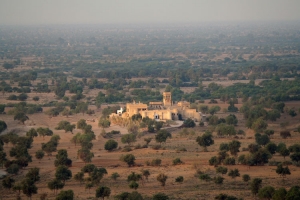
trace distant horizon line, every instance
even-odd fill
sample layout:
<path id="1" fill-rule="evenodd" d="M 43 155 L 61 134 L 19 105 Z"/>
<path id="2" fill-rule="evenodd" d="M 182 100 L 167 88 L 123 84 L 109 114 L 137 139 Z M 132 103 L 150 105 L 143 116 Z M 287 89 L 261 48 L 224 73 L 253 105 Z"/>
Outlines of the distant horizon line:
<path id="1" fill-rule="evenodd" d="M 104 23 L 38 23 L 10 24 L 1 24 L 0 22 L 0 27 L 30 27 L 51 26 L 142 26 L 158 26 L 165 25 L 174 26 L 193 25 L 191 26 L 200 25 L 207 25 L 211 24 L 216 25 L 220 24 L 224 25 L 230 25 L 251 24 L 263 24 L 270 23 L 268 24 L 287 23 L 299 23 L 300 26 L 300 19 L 296 19 L 294 20 L 235 20 L 213 21 L 201 21 L 195 22 L 197 21 L 191 22 L 193 21 L 187 22 L 126 22 Z"/>

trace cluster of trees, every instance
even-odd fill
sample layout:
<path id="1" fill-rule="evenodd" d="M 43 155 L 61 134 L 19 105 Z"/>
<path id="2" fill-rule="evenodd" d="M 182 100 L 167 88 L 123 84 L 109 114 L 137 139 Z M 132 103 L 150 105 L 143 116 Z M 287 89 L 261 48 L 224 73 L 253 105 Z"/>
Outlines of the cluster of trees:
<path id="1" fill-rule="evenodd" d="M 11 132 L 7 134 L 0 137 L 0 142 L 1 158 L 0 162 L 2 166 L 4 165 L 6 169 L 9 174 L 18 174 L 19 170 L 25 168 L 23 167 L 27 167 L 29 162 L 32 162 L 32 157 L 29 153 L 28 151 L 32 146 L 33 138 L 35 134 L 30 132 L 34 132 L 33 130 L 29 130 L 26 135 L 29 135 L 27 136 L 19 136 L 13 132 Z M 3 145 L 8 143 L 12 143 L 13 145 L 9 152 L 10 157 L 14 160 L 10 160 L 6 157 L 6 153 L 3 149 Z"/>
<path id="2" fill-rule="evenodd" d="M 79 144 L 81 148 L 77 151 L 77 155 L 80 159 L 86 163 L 92 162 L 91 161 L 94 156 L 94 155 L 91 151 L 91 150 L 93 147 L 93 145 L 91 141 L 96 139 L 96 137 L 93 131 L 92 130 L 92 126 L 87 124 L 85 120 L 83 119 L 82 119 L 77 122 L 77 129 L 81 129 L 83 133 L 78 133 L 72 137 L 71 142 L 72 143 L 76 145 Z"/>

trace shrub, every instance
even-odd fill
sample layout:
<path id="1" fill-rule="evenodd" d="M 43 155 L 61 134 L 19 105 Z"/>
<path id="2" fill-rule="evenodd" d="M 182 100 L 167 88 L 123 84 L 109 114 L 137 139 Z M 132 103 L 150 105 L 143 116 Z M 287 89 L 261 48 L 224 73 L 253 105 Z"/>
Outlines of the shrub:
<path id="1" fill-rule="evenodd" d="M 284 139 L 288 138 L 286 137 L 291 137 L 291 135 L 290 131 L 281 131 L 280 134 L 280 136 Z"/>
<path id="2" fill-rule="evenodd" d="M 111 151 L 117 148 L 118 147 L 118 143 L 114 140 L 111 139 L 109 140 L 105 143 L 105 150 L 110 151 Z"/>
<path id="3" fill-rule="evenodd" d="M 153 145 L 152 148 L 152 149 L 157 150 L 161 149 L 163 147 L 159 144 L 155 144 L 157 145 Z"/>
<path id="4" fill-rule="evenodd" d="M 129 146 L 125 146 L 122 150 L 122 152 L 128 152 L 132 151 L 131 147 Z"/>
<path id="5" fill-rule="evenodd" d="M 104 128 L 108 128 L 110 126 L 110 122 L 107 118 L 103 118 L 103 117 L 99 119 L 98 126 Z"/>
<path id="6" fill-rule="evenodd" d="M 233 157 L 227 157 L 229 158 L 225 158 L 223 161 L 223 164 L 226 165 L 235 165 L 235 158 Z"/>
<path id="7" fill-rule="evenodd" d="M 183 164 L 183 163 L 180 158 L 175 158 L 173 161 L 173 165 L 176 165 Z"/>
<path id="8" fill-rule="evenodd" d="M 207 174 L 200 174 L 199 177 L 200 180 L 203 180 L 207 182 L 211 180 L 211 177 Z"/>
<path id="9" fill-rule="evenodd" d="M 151 166 L 160 166 L 161 164 L 161 159 L 153 159 L 151 162 Z"/>
<path id="10" fill-rule="evenodd" d="M 38 96 L 34 96 L 36 97 L 33 97 L 34 102 L 35 101 L 39 101 L 39 97 Z"/>
<path id="11" fill-rule="evenodd" d="M 134 165 L 135 163 L 135 156 L 132 154 L 125 154 L 127 155 L 122 155 L 120 158 L 120 160 L 127 163 L 129 167 Z"/>

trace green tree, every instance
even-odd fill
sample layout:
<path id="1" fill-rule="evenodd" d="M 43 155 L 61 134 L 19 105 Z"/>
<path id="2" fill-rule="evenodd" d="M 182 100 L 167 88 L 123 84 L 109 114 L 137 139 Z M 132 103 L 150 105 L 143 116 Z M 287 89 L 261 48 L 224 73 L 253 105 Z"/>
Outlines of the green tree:
<path id="1" fill-rule="evenodd" d="M 130 144 L 135 142 L 136 140 L 136 135 L 135 135 L 131 133 L 132 134 L 124 134 L 121 138 L 121 142 L 125 144 L 127 143 L 130 147 Z"/>
<path id="2" fill-rule="evenodd" d="M 136 189 L 135 190 L 139 187 L 139 185 L 136 181 L 132 181 L 129 183 L 129 187 L 132 189 Z"/>
<path id="3" fill-rule="evenodd" d="M 155 137 L 156 142 L 161 143 L 165 143 L 167 139 L 167 138 L 171 138 L 172 137 L 171 134 L 172 133 L 170 133 L 166 130 L 162 130 L 158 131 L 158 132 Z"/>
<path id="4" fill-rule="evenodd" d="M 178 176 L 175 180 L 175 182 L 180 183 L 180 184 L 183 183 L 184 179 L 184 177 L 182 176 Z"/>
<path id="5" fill-rule="evenodd" d="M 237 156 L 238 151 L 239 153 L 239 149 L 241 145 L 241 144 L 238 140 L 234 140 L 232 141 L 228 144 L 229 150 L 231 154 L 231 155 L 236 156 Z"/>
<path id="6" fill-rule="evenodd" d="M 6 170 L 9 174 L 13 174 L 17 175 L 20 169 L 19 165 L 14 163 L 10 165 Z"/>
<path id="7" fill-rule="evenodd" d="M 219 147 L 219 150 L 222 151 L 229 151 L 229 147 L 228 143 L 221 143 Z"/>
<path id="8" fill-rule="evenodd" d="M 82 131 L 87 125 L 86 120 L 82 119 L 80 119 L 77 123 L 77 129 L 81 129 Z"/>
<path id="9" fill-rule="evenodd" d="M 260 133 L 256 133 L 255 135 L 255 139 L 257 143 L 258 144 L 264 146 L 270 142 L 269 136 L 265 134 L 261 135 Z"/>
<path id="10" fill-rule="evenodd" d="M 287 192 L 285 188 L 279 188 L 277 191 L 276 189 L 272 197 L 273 200 L 281 200 L 285 199 Z"/>
<path id="11" fill-rule="evenodd" d="M 87 163 L 91 162 L 93 157 L 94 157 L 94 155 L 90 150 L 86 148 L 81 148 L 83 149 L 79 149 L 77 153 L 78 157 L 83 161 L 86 163 Z"/>
<path id="12" fill-rule="evenodd" d="M 291 160 L 297 163 L 300 161 L 300 151 L 299 153 L 297 152 L 290 155 Z"/>
<path id="13" fill-rule="evenodd" d="M 208 174 L 202 173 L 204 174 L 200 174 L 199 177 L 200 180 L 203 180 L 207 182 L 211 180 L 211 178 Z"/>
<path id="14" fill-rule="evenodd" d="M 214 139 L 213 141 L 211 133 L 207 132 L 205 133 L 201 136 L 198 136 L 196 140 L 197 143 L 204 148 L 204 151 L 207 151 L 207 147 L 213 145 L 214 143 Z"/>
<path id="15" fill-rule="evenodd" d="M 184 127 L 195 127 L 195 122 L 191 119 L 189 118 L 185 120 L 183 124 Z"/>
<path id="16" fill-rule="evenodd" d="M 147 147 L 149 144 L 152 140 L 152 138 L 144 138 L 144 142 L 145 140 Z"/>
<path id="17" fill-rule="evenodd" d="M 256 195 L 261 187 L 262 183 L 262 179 L 258 178 L 254 178 L 251 183 L 250 186 L 252 194 Z"/>
<path id="18" fill-rule="evenodd" d="M 13 186 L 15 182 L 15 180 L 8 176 L 6 176 L 2 181 L 2 185 L 5 189 L 6 188 L 10 190 Z"/>
<path id="19" fill-rule="evenodd" d="M 265 199 L 270 199 L 268 200 L 272 199 L 273 194 L 274 196 L 275 190 L 272 186 L 266 186 L 264 187 L 260 189 L 259 188 L 258 195 L 259 197 Z"/>
<path id="20" fill-rule="evenodd" d="M 161 184 L 161 186 L 165 187 L 166 181 L 168 177 L 169 176 L 164 175 L 166 174 L 160 173 L 157 177 L 157 182 L 158 180 Z"/>
<path id="21" fill-rule="evenodd" d="M 281 111 L 279 111 L 275 109 L 276 110 L 272 110 L 268 112 L 267 117 L 268 119 L 272 121 L 276 121 L 277 119 L 281 117 L 280 112 Z"/>
<path id="22" fill-rule="evenodd" d="M 209 108 L 208 113 L 211 113 L 209 114 L 213 115 L 217 112 L 221 110 L 222 109 L 218 106 L 213 106 Z"/>
<path id="23" fill-rule="evenodd" d="M 219 136 L 230 135 L 236 135 L 236 131 L 233 125 L 227 125 L 223 123 L 217 125 L 215 130 Z"/>
<path id="24" fill-rule="evenodd" d="M 226 123 L 230 125 L 235 125 L 233 126 L 237 125 L 238 121 L 235 115 L 233 114 L 228 115 L 225 119 Z"/>
<path id="25" fill-rule="evenodd" d="M 291 200 L 300 199 L 300 187 L 298 186 L 295 186 L 291 187 L 289 191 L 287 193 L 285 199 L 287 200 Z"/>
<path id="26" fill-rule="evenodd" d="M 169 200 L 169 198 L 166 194 L 162 193 L 158 193 L 154 195 L 153 196 L 152 200 Z"/>
<path id="27" fill-rule="evenodd" d="M 105 143 L 104 149 L 105 147 L 105 150 L 110 151 L 114 150 L 115 149 L 118 147 L 118 144 L 115 140 L 111 139 L 109 140 Z"/>
<path id="28" fill-rule="evenodd" d="M 65 182 L 65 181 L 70 179 L 72 178 L 72 174 L 71 170 L 67 169 L 69 168 L 63 165 L 61 165 L 57 167 L 55 175 L 56 179 L 63 181 L 64 184 Z"/>
<path id="29" fill-rule="evenodd" d="M 127 163 L 129 167 L 134 165 L 135 163 L 135 156 L 132 154 L 125 154 L 127 155 L 122 155 L 120 158 L 120 160 Z"/>
<path id="30" fill-rule="evenodd" d="M 221 194 L 218 195 L 214 198 L 217 200 L 237 200 L 239 199 L 233 196 L 230 196 L 226 194 L 221 193 Z"/>
<path id="31" fill-rule="evenodd" d="M 214 178 L 214 182 L 219 185 L 223 184 L 223 182 L 224 178 L 220 176 L 218 176 Z"/>
<path id="32" fill-rule="evenodd" d="M 276 173 L 283 177 L 283 180 L 286 175 L 290 175 L 291 174 L 289 169 L 287 165 L 287 167 L 283 167 L 283 166 L 284 165 L 280 164 L 277 166 Z"/>
<path id="33" fill-rule="evenodd" d="M 268 125 L 267 122 L 262 118 L 264 117 L 259 117 L 261 118 L 256 119 L 253 123 L 251 127 L 251 129 L 252 129 L 257 132 L 262 132 L 266 129 Z"/>
<path id="34" fill-rule="evenodd" d="M 206 114 L 208 111 L 208 106 L 206 105 L 200 105 L 198 109 L 204 114 Z"/>
<path id="35" fill-rule="evenodd" d="M 263 132 L 270 137 L 270 136 L 274 135 L 274 130 L 270 129 L 268 129 Z"/>
<path id="36" fill-rule="evenodd" d="M 65 184 L 60 180 L 56 179 L 53 180 L 49 182 L 48 183 L 47 185 L 49 189 L 54 191 L 54 194 L 56 194 L 58 189 L 62 189 L 63 188 Z"/>
<path id="37" fill-rule="evenodd" d="M 242 177 L 243 181 L 247 183 L 251 178 L 250 177 L 248 174 L 244 174 Z"/>
<path id="38" fill-rule="evenodd" d="M 98 185 L 99 185 L 100 182 L 105 174 L 107 174 L 107 172 L 105 168 L 95 168 L 90 174 L 90 179 L 93 184 Z"/>
<path id="39" fill-rule="evenodd" d="M 216 168 L 216 172 L 219 173 L 221 173 L 223 175 L 227 173 L 228 169 L 226 167 L 220 166 Z"/>
<path id="40" fill-rule="evenodd" d="M 111 122 L 109 121 L 110 120 L 104 117 L 102 117 L 99 119 L 98 126 L 104 128 L 108 128 L 110 126 Z"/>
<path id="41" fill-rule="evenodd" d="M 175 158 L 173 161 L 173 165 L 176 165 L 183 164 L 183 163 L 180 158 Z"/>
<path id="42" fill-rule="evenodd" d="M 68 154 L 66 149 L 62 149 L 58 150 L 58 152 L 56 156 L 56 160 L 54 161 L 54 165 L 57 167 L 61 165 L 64 165 L 68 167 L 72 166 L 72 160 L 68 158 Z"/>
<path id="43" fill-rule="evenodd" d="M 27 171 L 26 178 L 32 181 L 33 182 L 39 181 L 40 180 L 40 176 L 39 173 L 40 169 L 36 167 L 33 167 L 35 168 L 31 168 L 28 172 Z"/>
<path id="44" fill-rule="evenodd" d="M 290 131 L 281 131 L 280 134 L 280 136 L 284 139 L 288 138 L 286 137 L 291 137 L 291 135 Z"/>
<path id="45" fill-rule="evenodd" d="M 58 125 L 55 129 L 60 130 L 65 130 L 65 132 L 66 132 L 70 131 L 72 134 L 73 129 L 75 129 L 75 124 L 71 124 L 70 122 L 63 120 L 61 121 L 60 121 Z"/>
<path id="46" fill-rule="evenodd" d="M 18 113 L 14 116 L 14 120 L 18 120 L 19 121 L 24 125 L 24 122 L 29 119 L 27 115 L 26 117 L 26 114 L 24 112 L 20 112 Z"/>
<path id="47" fill-rule="evenodd" d="M 7 161 L 6 154 L 4 151 L 0 151 L 0 164 L 3 168 L 3 164 Z"/>
<path id="48" fill-rule="evenodd" d="M 271 142 L 270 142 L 264 147 L 271 153 L 269 154 L 273 154 L 271 155 L 275 154 L 277 149 L 277 145 L 275 143 Z"/>
<path id="49" fill-rule="evenodd" d="M 294 109 L 290 109 L 288 112 L 288 114 L 292 117 L 298 116 L 297 115 L 297 114 L 295 110 Z"/>
<path id="50" fill-rule="evenodd" d="M 3 113 L 4 113 L 6 105 L 4 104 L 0 104 L 0 114 Z"/>
<path id="51" fill-rule="evenodd" d="M 116 172 L 113 172 L 115 173 L 112 173 L 111 177 L 115 182 L 117 179 L 118 178 L 121 176 Z"/>
<path id="52" fill-rule="evenodd" d="M 21 184 L 22 184 L 22 188 L 23 194 L 24 194 L 31 199 L 31 197 L 33 194 L 37 194 L 37 191 L 38 189 L 32 180 L 28 179 L 24 179 L 26 180 L 23 180 Z"/>
<path id="53" fill-rule="evenodd" d="M 150 175 L 150 171 L 148 170 L 142 170 L 142 175 L 146 178 L 144 179 L 148 180 L 148 178 Z"/>
<path id="54" fill-rule="evenodd" d="M 74 175 L 74 180 L 75 180 L 80 182 L 80 185 L 84 180 L 84 173 L 82 172 L 78 172 L 78 173 Z"/>
<path id="55" fill-rule="evenodd" d="M 87 164 L 83 167 L 82 167 L 81 171 L 85 173 L 89 173 L 90 174 L 93 170 L 97 168 L 94 164 Z"/>
<path id="56" fill-rule="evenodd" d="M 35 157 L 39 160 L 41 160 L 44 156 L 44 152 L 42 150 L 38 150 L 35 155 Z"/>
<path id="57" fill-rule="evenodd" d="M 0 133 L 1 133 L 5 130 L 7 129 L 7 123 L 6 125 L 5 121 L 0 120 Z"/>
<path id="58" fill-rule="evenodd" d="M 92 182 L 87 182 L 85 186 L 85 189 L 89 189 L 89 193 L 90 191 L 90 189 L 95 186 L 94 185 Z"/>
<path id="59" fill-rule="evenodd" d="M 26 131 L 26 136 L 33 138 L 33 137 L 37 137 L 38 135 L 37 131 L 33 128 L 31 128 L 27 133 Z"/>
<path id="60" fill-rule="evenodd" d="M 235 179 L 235 178 L 240 176 L 239 170 L 237 169 L 233 169 L 235 170 L 231 170 L 228 172 L 228 176 L 229 176 L 234 179 Z"/>
<path id="61" fill-rule="evenodd" d="M 67 190 L 65 191 L 59 191 L 61 192 L 57 195 L 56 200 L 73 200 L 74 198 L 74 194 L 73 190 Z"/>
<path id="62" fill-rule="evenodd" d="M 109 187 L 103 186 L 101 186 L 97 188 L 96 191 L 96 198 L 102 198 L 104 200 L 105 197 L 109 197 L 111 193 L 111 189 Z"/>
<path id="63" fill-rule="evenodd" d="M 128 182 L 133 181 L 138 182 L 136 181 L 142 180 L 142 175 L 141 174 L 137 174 L 134 172 L 132 172 L 132 173 L 128 175 L 127 180 Z"/>
<path id="64" fill-rule="evenodd" d="M 84 102 L 79 102 L 77 103 L 76 112 L 81 112 L 84 116 L 84 114 L 88 109 L 88 104 Z"/>

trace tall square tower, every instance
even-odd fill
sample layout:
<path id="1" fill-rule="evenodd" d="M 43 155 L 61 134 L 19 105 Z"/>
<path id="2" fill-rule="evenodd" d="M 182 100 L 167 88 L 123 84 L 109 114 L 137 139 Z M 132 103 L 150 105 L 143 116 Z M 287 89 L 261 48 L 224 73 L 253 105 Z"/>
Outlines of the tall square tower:
<path id="1" fill-rule="evenodd" d="M 171 92 L 163 92 L 163 102 L 164 106 L 172 106 Z"/>

